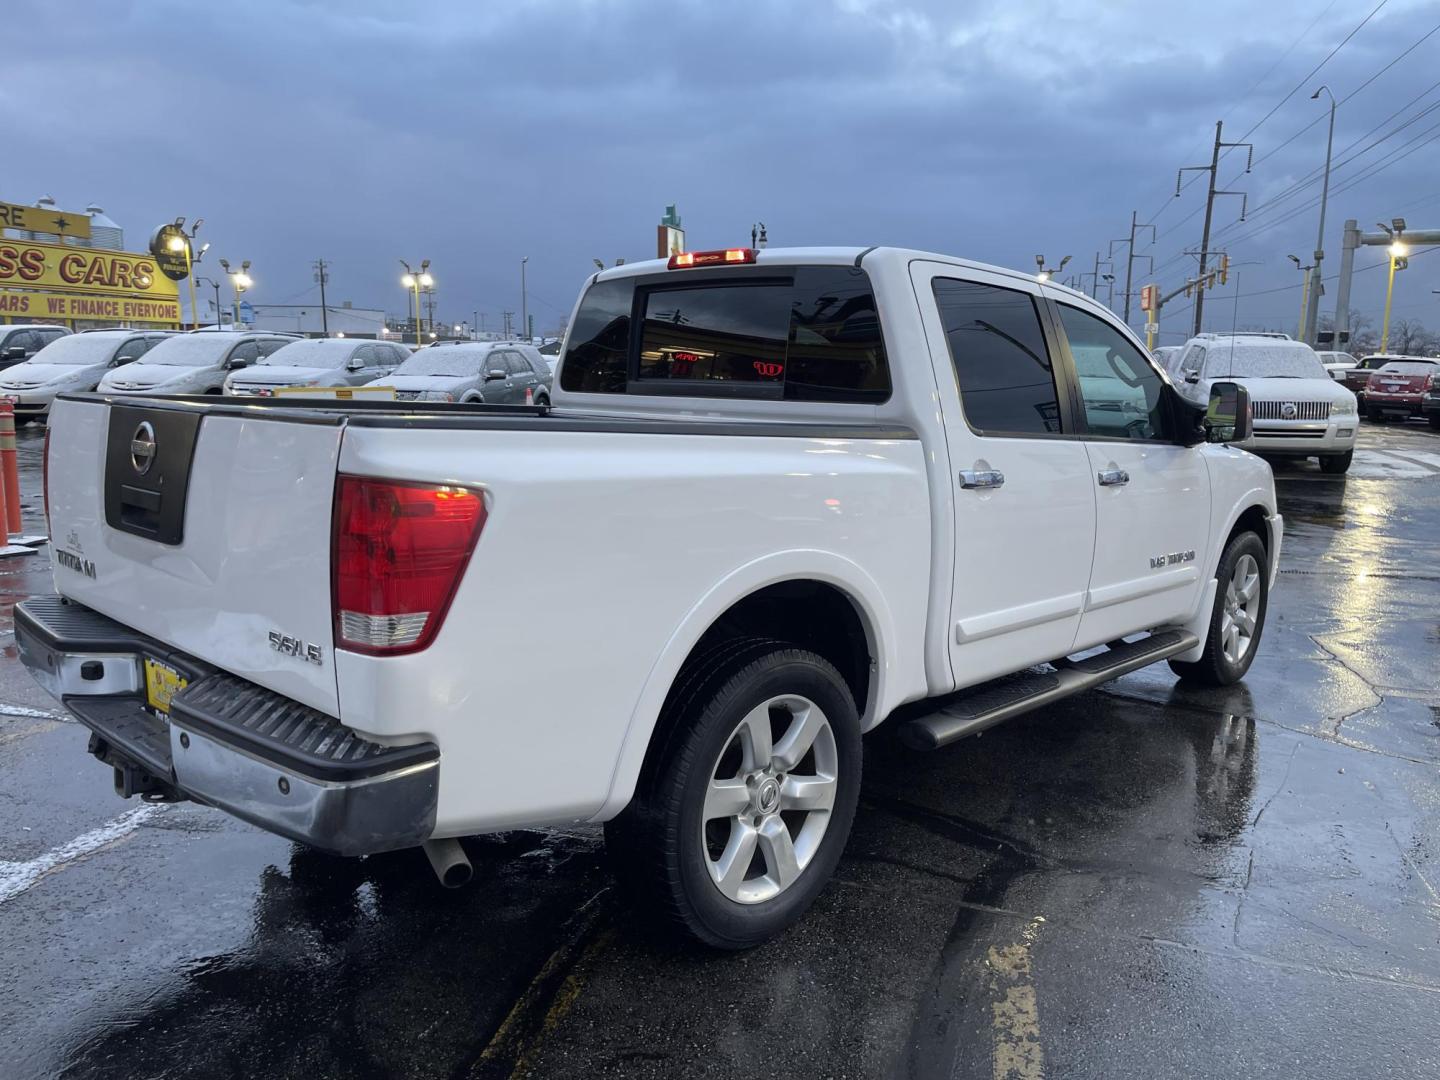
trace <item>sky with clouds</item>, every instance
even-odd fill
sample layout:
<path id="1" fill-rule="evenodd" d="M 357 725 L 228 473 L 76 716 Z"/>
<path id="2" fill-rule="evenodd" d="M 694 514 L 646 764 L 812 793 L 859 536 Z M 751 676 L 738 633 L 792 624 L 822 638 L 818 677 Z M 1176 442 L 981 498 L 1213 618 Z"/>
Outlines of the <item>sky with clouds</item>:
<path id="1" fill-rule="evenodd" d="M 1221 162 L 1220 183 L 1248 193 L 1248 221 L 1239 222 L 1240 198 L 1217 200 L 1214 246 L 1228 248 L 1240 281 L 1211 294 L 1206 326 L 1270 325 L 1295 331 L 1300 275 L 1284 256 L 1313 251 L 1327 108 L 1309 96 L 1323 82 L 1340 98 L 1326 242 L 1327 274 L 1336 271 L 1344 219 L 1440 227 L 1440 8 L 1425 0 L 1212 0 L 1208 3 L 1016 0 L 511 0 L 486 4 L 464 0 L 264 0 L 208 5 L 179 0 L 10 0 L 5 17 L 14 42 L 0 92 L 6 151 L 2 199 L 27 203 L 47 193 L 72 210 L 95 200 L 126 228 L 132 248 L 161 220 L 202 217 L 211 258 L 252 259 L 257 304 L 317 300 L 310 264 L 319 255 L 332 261 L 330 300 L 405 312 L 398 259 L 431 258 L 442 320 L 520 309 L 520 259 L 527 255 L 531 308 L 542 331 L 567 314 L 592 260 L 653 256 L 655 227 L 666 204 L 678 203 L 692 248 L 741 244 L 763 219 L 773 244 L 904 244 L 1032 270 L 1037 252 L 1087 271 L 1128 231 L 1132 209 L 1156 228 L 1136 245 L 1165 288 L 1184 283 L 1200 238 L 1204 180 L 1174 195 L 1178 167 L 1206 163 L 1217 119 L 1229 140 L 1253 142 L 1255 170 L 1245 175 L 1243 149 Z M 1418 256 L 1397 281 L 1396 314 L 1440 324 L 1440 253 Z M 1354 307 L 1378 318 L 1386 273 L 1376 268 L 1356 274 Z M 1182 299 L 1167 309 L 1167 342 L 1189 323 Z M 1360 251 L 1356 268 L 1383 262 L 1381 248 Z"/>

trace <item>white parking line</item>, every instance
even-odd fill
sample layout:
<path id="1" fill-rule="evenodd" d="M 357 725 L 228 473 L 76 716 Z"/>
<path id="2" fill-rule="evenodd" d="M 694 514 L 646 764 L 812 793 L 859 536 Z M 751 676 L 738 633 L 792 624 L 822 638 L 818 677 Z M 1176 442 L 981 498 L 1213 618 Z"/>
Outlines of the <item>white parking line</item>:
<path id="1" fill-rule="evenodd" d="M 0 861 L 0 904 L 7 902 L 28 890 L 46 875 L 125 837 L 134 831 L 149 818 L 164 810 L 164 804 L 145 804 L 123 814 L 112 821 L 80 836 L 32 860 L 24 862 Z"/>
<path id="2" fill-rule="evenodd" d="M 1348 477 L 1366 479 L 1399 479 L 1426 478 L 1440 473 L 1440 461 L 1436 461 L 1434 469 L 1420 460 L 1411 460 L 1419 454 L 1404 456 L 1398 452 L 1361 449 L 1355 451 Z M 1426 457 L 1440 457 L 1426 453 Z"/>
<path id="3" fill-rule="evenodd" d="M 64 719 L 61 715 L 53 711 L 15 705 L 0 703 L 0 715 L 47 719 Z"/>

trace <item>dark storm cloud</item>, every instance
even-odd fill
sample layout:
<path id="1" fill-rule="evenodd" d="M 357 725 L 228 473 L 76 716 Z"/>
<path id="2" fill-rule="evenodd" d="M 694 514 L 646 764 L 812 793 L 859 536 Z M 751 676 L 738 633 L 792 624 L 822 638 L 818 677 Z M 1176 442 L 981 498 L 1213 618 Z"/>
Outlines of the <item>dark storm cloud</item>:
<path id="1" fill-rule="evenodd" d="M 567 310 L 592 257 L 646 257 L 663 204 L 678 201 L 693 247 L 737 242 L 762 218 L 776 243 L 901 243 L 1029 268 L 1035 252 L 1075 255 L 1072 271 L 1127 231 L 1131 209 L 1157 217 L 1160 278 L 1183 281 L 1188 261 L 1171 257 L 1199 241 L 1198 184 L 1168 205 L 1177 167 L 1204 161 L 1216 118 L 1239 138 L 1375 5 L 1335 2 L 1321 14 L 1312 4 L 1146 4 L 805 2 L 416 4 L 259 0 L 243 5 L 31 3 L 8 16 L 50 47 L 21 52 L 0 92 L 10 147 L 3 198 L 26 201 L 48 191 L 69 207 L 97 198 L 135 237 L 178 212 L 203 217 L 216 254 L 254 259 L 257 301 L 314 299 L 308 262 L 320 254 L 334 261 L 332 298 L 403 310 L 396 258 L 432 258 L 445 318 L 519 308 L 519 258 L 529 254 L 533 309 L 542 328 Z M 1254 136 L 1258 157 L 1307 124 L 1318 109 L 1308 91 L 1326 81 L 1342 98 L 1437 22 L 1433 6 L 1393 0 Z M 1343 218 L 1370 224 L 1401 212 L 1422 225 L 1440 154 L 1432 143 L 1332 201 L 1326 249 L 1335 267 Z M 1284 254 L 1313 247 L 1314 210 L 1244 240 L 1268 220 L 1263 212 L 1229 236 L 1248 290 L 1295 283 Z M 1343 108 L 1335 142 L 1343 146 L 1431 84 L 1424 45 Z M 1322 123 L 1238 181 L 1255 207 L 1314 167 L 1324 157 Z M 1399 300 L 1423 317 L 1440 269 L 1440 255 L 1415 260 Z M 1298 291 L 1242 300 L 1240 321 L 1291 321 Z M 1423 120 L 1351 166 L 1350 176 L 1431 124 Z M 1378 272 L 1357 277 L 1357 303 L 1375 307 Z M 1217 229 L 1238 216 L 1238 199 L 1217 204 Z"/>

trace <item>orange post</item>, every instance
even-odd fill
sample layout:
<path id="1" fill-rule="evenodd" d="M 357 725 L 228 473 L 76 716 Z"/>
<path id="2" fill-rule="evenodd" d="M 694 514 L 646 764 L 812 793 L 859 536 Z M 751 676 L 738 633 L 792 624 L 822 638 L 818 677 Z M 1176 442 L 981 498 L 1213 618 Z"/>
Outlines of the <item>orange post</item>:
<path id="1" fill-rule="evenodd" d="M 19 532 L 18 472 L 15 462 L 15 445 L 13 405 L 10 401 L 0 401 L 0 547 L 9 547 L 9 532 Z M 11 520 L 15 523 L 13 528 L 6 529 Z"/>

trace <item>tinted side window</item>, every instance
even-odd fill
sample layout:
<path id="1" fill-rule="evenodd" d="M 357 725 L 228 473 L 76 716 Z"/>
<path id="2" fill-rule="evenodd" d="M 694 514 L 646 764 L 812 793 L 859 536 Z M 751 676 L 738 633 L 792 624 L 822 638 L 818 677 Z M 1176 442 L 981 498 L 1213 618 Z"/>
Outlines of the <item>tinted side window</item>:
<path id="1" fill-rule="evenodd" d="M 790 311 L 790 287 L 784 284 L 698 284 L 688 287 L 654 289 L 645 294 L 638 377 L 641 381 L 666 380 L 773 387 L 778 396 L 783 381 Z"/>
<path id="2" fill-rule="evenodd" d="M 985 434 L 1049 434 L 1061 431 L 1059 407 L 1052 366 L 1034 300 L 1026 293 L 978 283 L 937 277 L 933 289 L 956 374 L 965 415 L 970 426 Z"/>
<path id="3" fill-rule="evenodd" d="M 132 360 L 140 358 L 150 347 L 151 342 L 144 338 L 135 338 L 123 343 L 115 353 L 115 359 L 128 358 Z"/>
<path id="4" fill-rule="evenodd" d="M 514 376 L 529 376 L 531 373 L 529 366 L 517 352 L 511 351 L 506 354 L 506 359 L 508 367 L 509 373 Z"/>
<path id="5" fill-rule="evenodd" d="M 629 339 L 634 289 L 634 279 L 621 279 L 597 283 L 587 291 L 577 311 L 563 365 L 562 386 L 565 391 L 623 393 L 626 388 Z"/>
<path id="6" fill-rule="evenodd" d="M 853 267 L 829 266 L 797 269 L 792 297 L 784 397 L 791 399 L 866 402 L 882 402 L 889 397 L 891 386 L 877 308 L 865 271 Z"/>
<path id="7" fill-rule="evenodd" d="M 1140 350 L 1116 329 L 1100 318 L 1064 304 L 1060 304 L 1061 321 L 1075 365 L 1087 428 L 1094 435 L 1144 440 L 1163 439 L 1168 435 L 1162 404 L 1162 379 Z"/>
<path id="8" fill-rule="evenodd" d="M 259 357 L 258 344 L 254 341 L 247 341 L 239 344 L 232 349 L 228 359 L 232 363 L 252 363 Z"/>

